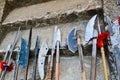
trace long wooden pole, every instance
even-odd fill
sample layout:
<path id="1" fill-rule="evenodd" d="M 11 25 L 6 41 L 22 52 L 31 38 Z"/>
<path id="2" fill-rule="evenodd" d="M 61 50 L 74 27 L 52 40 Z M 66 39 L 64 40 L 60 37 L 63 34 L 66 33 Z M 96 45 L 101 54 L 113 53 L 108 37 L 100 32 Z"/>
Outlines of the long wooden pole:
<path id="1" fill-rule="evenodd" d="M 56 58 L 56 65 L 55 76 L 55 80 L 59 80 L 59 74 L 60 68 L 60 64 L 59 51 L 59 41 L 57 41 L 57 45 Z"/>
<path id="2" fill-rule="evenodd" d="M 104 49 L 104 47 L 101 47 L 101 52 L 103 65 L 104 73 L 105 80 L 108 80 L 108 74 L 106 61 Z"/>
<path id="3" fill-rule="evenodd" d="M 78 50 L 80 61 L 82 74 L 82 80 L 86 80 L 86 74 L 84 62 L 83 53 L 81 44 L 81 40 L 79 35 L 79 31 L 77 31 L 77 40 Z"/>

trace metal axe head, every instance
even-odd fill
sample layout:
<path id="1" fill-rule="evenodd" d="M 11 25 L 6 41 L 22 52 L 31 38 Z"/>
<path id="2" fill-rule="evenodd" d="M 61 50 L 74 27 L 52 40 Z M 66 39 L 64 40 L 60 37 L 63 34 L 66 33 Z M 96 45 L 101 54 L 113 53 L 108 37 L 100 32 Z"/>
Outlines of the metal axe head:
<path id="1" fill-rule="evenodd" d="M 110 35 L 113 35 L 113 31 L 112 26 L 113 25 L 111 20 L 109 16 L 105 17 L 107 18 L 108 28 L 108 32 L 109 30 Z"/>
<path id="2" fill-rule="evenodd" d="M 60 31 L 56 25 L 54 31 L 54 32 L 53 45 L 52 45 L 54 49 L 55 49 L 55 47 L 58 40 L 60 43 L 61 39 L 61 35 Z"/>
<path id="3" fill-rule="evenodd" d="M 85 33 L 85 42 L 88 43 L 89 41 L 93 36 L 93 34 L 94 26 L 97 15 L 94 15 L 88 22 Z"/>
<path id="4" fill-rule="evenodd" d="M 76 28 L 75 27 L 73 28 L 72 29 L 69 34 L 67 38 L 67 42 L 69 50 L 74 53 L 77 51 L 77 47 L 75 47 L 77 44 L 77 42 L 75 38 L 76 36 Z"/>

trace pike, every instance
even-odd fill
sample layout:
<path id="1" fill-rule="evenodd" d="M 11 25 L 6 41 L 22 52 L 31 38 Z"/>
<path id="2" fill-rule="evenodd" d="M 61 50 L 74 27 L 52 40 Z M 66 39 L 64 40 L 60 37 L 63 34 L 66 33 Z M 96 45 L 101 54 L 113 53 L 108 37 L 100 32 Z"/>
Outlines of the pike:
<path id="1" fill-rule="evenodd" d="M 108 74 L 107 67 L 105 54 L 104 47 L 103 45 L 102 47 L 100 47 L 102 58 L 103 66 L 104 72 L 104 76 L 105 80 L 108 80 Z M 99 19 L 96 20 L 98 20 L 98 24 L 99 34 L 101 34 L 100 26 L 99 21 Z M 103 41 L 102 43 L 104 44 Z"/>
<path id="2" fill-rule="evenodd" d="M 53 39 L 52 46 L 51 55 L 49 56 L 48 57 L 49 62 L 48 63 L 47 74 L 45 80 L 51 80 L 52 78 L 53 65 L 53 59 L 55 51 L 55 46 L 57 41 L 56 38 L 57 26 L 55 26 Z"/>
<path id="3" fill-rule="evenodd" d="M 37 57 L 38 59 L 37 55 L 38 57 L 39 45 L 39 40 L 37 35 L 35 48 L 34 54 L 35 52 L 34 56 L 35 54 L 34 59 L 33 72 L 32 76 L 32 80 L 36 80 L 36 73 L 37 61 Z"/>
<path id="4" fill-rule="evenodd" d="M 14 49 L 19 37 L 21 31 L 20 30 L 20 26 L 17 32 L 13 42 L 9 52 L 10 52 L 8 59 L 7 66 L 6 65 L 4 71 L 1 76 L 1 80 L 3 80 L 3 78 L 4 78 L 8 68 L 10 66 L 11 62 L 11 57 Z"/>
<path id="5" fill-rule="evenodd" d="M 30 29 L 28 42 L 27 47 L 27 53 L 26 60 L 28 61 L 26 61 L 25 74 L 24 79 L 27 80 L 28 71 L 29 61 L 29 56 L 31 44 L 32 31 L 32 26 Z"/>
<path id="6" fill-rule="evenodd" d="M 45 73 L 44 69 L 45 63 L 45 56 L 46 56 L 49 49 L 48 50 L 48 46 L 46 42 L 47 41 L 44 41 L 41 46 L 38 57 L 38 70 L 41 80 L 45 80 L 44 79 L 45 74 L 44 76 Z"/>
<path id="7" fill-rule="evenodd" d="M 96 15 L 92 17 L 89 21 L 86 28 L 85 35 L 85 42 L 88 43 L 89 43 L 90 40 L 92 40 L 92 45 L 93 43 L 92 48 L 92 54 L 91 65 L 91 69 L 90 80 L 96 80 L 96 50 L 97 38 L 98 34 L 96 30 L 94 28 L 95 22 L 97 15 Z"/>
<path id="8" fill-rule="evenodd" d="M 55 80 L 59 80 L 59 76 L 60 68 L 60 53 L 59 48 L 61 40 L 60 30 L 57 28 L 56 35 L 56 48 L 57 46 L 56 51 L 56 63 L 55 76 Z"/>
<path id="9" fill-rule="evenodd" d="M 79 33 L 79 31 L 76 31 L 76 28 L 73 28 L 70 32 L 67 38 L 68 47 L 70 51 L 74 53 L 78 50 L 80 62 L 81 66 L 82 76 L 82 80 L 86 80 L 86 74 L 84 62 L 83 55 L 82 47 L 81 40 Z M 76 37 L 77 40 L 75 40 Z M 78 45 L 77 46 L 77 47 L 74 46 Z"/>

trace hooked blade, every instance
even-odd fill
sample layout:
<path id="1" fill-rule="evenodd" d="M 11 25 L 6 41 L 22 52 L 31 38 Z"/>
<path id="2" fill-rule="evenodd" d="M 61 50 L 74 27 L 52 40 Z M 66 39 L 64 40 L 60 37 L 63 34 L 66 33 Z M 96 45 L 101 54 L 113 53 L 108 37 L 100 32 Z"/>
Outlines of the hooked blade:
<path id="1" fill-rule="evenodd" d="M 111 20 L 109 16 L 107 16 L 108 29 L 108 30 L 111 36 L 112 34 L 113 36 L 113 32 L 112 25 L 113 25 Z"/>
<path id="2" fill-rule="evenodd" d="M 26 63 L 27 59 L 27 55 L 28 57 L 27 50 L 27 41 L 26 43 L 25 39 L 21 38 L 21 43 L 20 56 L 19 64 L 23 67 L 26 67 L 27 65 L 27 61 Z"/>
<path id="3" fill-rule="evenodd" d="M 44 78 L 45 73 L 44 69 L 45 61 L 45 57 L 47 54 L 48 50 L 48 46 L 46 42 L 47 41 L 44 41 L 41 46 L 39 53 L 38 60 L 38 70 L 41 80 L 45 79 Z"/>
<path id="4" fill-rule="evenodd" d="M 85 35 L 85 42 L 87 43 L 93 36 L 93 32 L 94 28 L 95 20 L 97 16 L 98 15 L 94 15 L 89 21 L 86 28 Z"/>
<path id="5" fill-rule="evenodd" d="M 74 27 L 70 32 L 67 38 L 68 49 L 72 52 L 75 53 L 77 51 L 77 47 L 74 47 L 77 45 L 77 41 L 74 39 L 76 36 L 76 28 Z"/>

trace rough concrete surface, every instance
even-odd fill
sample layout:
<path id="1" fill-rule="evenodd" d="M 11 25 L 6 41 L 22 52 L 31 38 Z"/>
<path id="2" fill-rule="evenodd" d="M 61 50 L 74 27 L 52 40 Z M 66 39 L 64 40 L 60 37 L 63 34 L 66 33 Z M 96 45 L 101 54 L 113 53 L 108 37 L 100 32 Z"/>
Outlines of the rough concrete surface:
<path id="1" fill-rule="evenodd" d="M 75 57 L 60 57 L 60 80 L 82 80 L 81 77 L 81 71 L 80 67 L 82 66 L 80 66 L 79 57 L 77 56 L 73 56 Z M 101 57 L 100 59 L 98 56 L 97 61 L 97 65 L 96 72 L 97 70 L 96 74 L 97 78 L 96 76 L 96 80 L 103 80 L 103 70 Z M 84 59 L 86 72 L 87 74 L 87 80 L 91 79 L 90 78 L 90 74 L 91 62 L 91 57 L 89 56 L 85 56 Z M 29 71 L 28 74 L 28 80 L 32 80 L 32 73 L 33 63 L 33 59 L 31 59 L 30 62 L 29 70 L 27 71 Z M 24 72 L 23 70 L 25 69 L 19 68 L 19 79 L 17 80 L 22 80 L 24 77 L 23 71 Z M 5 80 L 7 80 L 9 78 L 11 80 L 13 79 L 13 72 L 11 72 L 7 74 Z M 41 80 L 40 79 L 38 72 L 37 73 L 37 80 Z"/>
<path id="2" fill-rule="evenodd" d="M 4 0 L 0 0 L 0 23 L 2 19 L 2 18 L 5 5 L 6 1 Z"/>
<path id="3" fill-rule="evenodd" d="M 35 46 L 36 36 L 38 35 L 40 40 L 40 44 L 46 39 L 47 42 L 49 47 L 51 48 L 52 44 L 52 43 L 54 28 L 56 25 L 51 25 L 53 26 L 46 26 L 37 28 L 33 28 L 32 36 L 31 45 L 31 49 L 33 50 Z M 61 48 L 65 47 L 67 44 L 67 38 L 68 34 L 73 27 L 75 27 L 80 30 L 81 30 L 81 34 L 80 32 L 82 38 L 83 44 L 84 42 L 84 35 L 85 27 L 84 23 L 87 23 L 87 20 L 82 21 L 63 24 L 59 24 L 57 25 L 59 29 L 60 27 L 61 35 Z M 16 31 L 11 31 L 11 32 L 7 34 L 0 46 L 1 51 L 2 50 L 6 50 L 5 49 L 8 44 L 12 44 L 14 38 L 16 33 Z M 25 30 L 22 30 L 21 33 L 21 37 L 22 37 L 28 41 L 29 31 L 29 29 Z M 20 46 L 20 43 L 21 39 L 19 38 L 17 46 Z"/>
<path id="4" fill-rule="evenodd" d="M 110 16 L 110 17 L 113 21 L 117 19 L 120 15 L 120 5 L 117 5 L 116 2 L 118 0 L 103 0 L 104 4 L 103 5 L 104 12 L 104 16 L 108 16 L 106 15 Z"/>
<path id="5" fill-rule="evenodd" d="M 46 18 L 55 16 L 61 14 L 65 14 L 63 13 L 69 14 L 73 12 L 84 12 L 84 11 L 97 9 L 102 7 L 101 1 L 99 0 L 100 1 L 96 0 L 89 0 L 85 1 L 81 0 L 73 0 L 75 1 L 71 0 L 53 0 L 55 1 L 51 1 L 44 3 L 38 4 L 25 7 L 19 8 L 14 9 L 13 11 L 9 13 L 9 14 L 3 22 L 2 24 L 4 25 L 9 23 L 13 23 L 19 21 L 31 20 L 32 19 L 36 18 L 40 19 L 38 18 L 44 18 L 42 17 Z"/>

